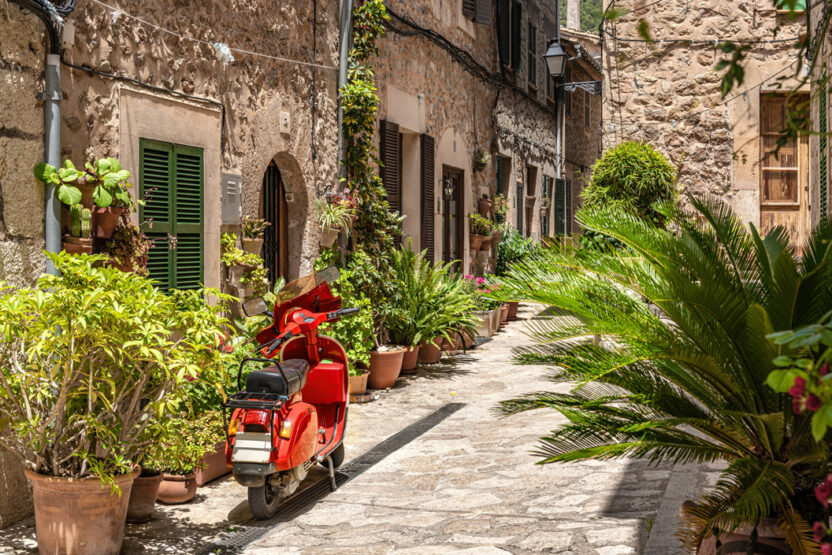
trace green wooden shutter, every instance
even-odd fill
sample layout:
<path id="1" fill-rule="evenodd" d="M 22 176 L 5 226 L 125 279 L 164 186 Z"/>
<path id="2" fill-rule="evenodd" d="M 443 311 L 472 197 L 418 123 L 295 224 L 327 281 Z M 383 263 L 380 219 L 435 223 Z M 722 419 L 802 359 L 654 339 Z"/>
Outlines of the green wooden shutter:
<path id="1" fill-rule="evenodd" d="M 421 176 L 422 185 L 421 206 L 421 248 L 426 251 L 427 260 L 433 262 L 435 258 L 435 153 L 435 139 L 431 136 L 422 133 L 420 140 Z"/>
<path id="2" fill-rule="evenodd" d="M 522 235 L 524 234 L 523 229 L 523 215 L 525 210 L 524 197 L 523 192 L 524 188 L 522 183 L 518 181 L 516 192 L 516 223 L 518 232 Z"/>
<path id="3" fill-rule="evenodd" d="M 521 71 L 522 63 L 521 41 L 522 23 L 522 5 L 518 2 L 513 2 L 511 12 L 511 67 L 516 71 Z"/>
<path id="4" fill-rule="evenodd" d="M 497 25 L 498 47 L 500 62 L 505 65 L 509 65 L 511 60 L 511 44 L 510 40 L 511 30 L 511 0 L 497 0 Z"/>
<path id="5" fill-rule="evenodd" d="M 148 268 L 150 277 L 158 282 L 159 288 L 166 291 L 172 288 L 186 289 L 199 287 L 203 282 L 203 154 L 202 149 L 143 139 L 140 143 L 140 197 L 146 200 L 146 205 L 140 208 L 140 219 L 144 231 L 153 242 L 148 258 Z M 176 248 L 171 250 L 167 235 L 176 237 Z"/>
<path id="6" fill-rule="evenodd" d="M 496 192 L 499 196 L 503 194 L 503 160 L 502 156 L 496 155 Z M 497 223 L 503 223 L 504 217 L 502 214 L 496 214 L 496 219 Z"/>
<path id="7" fill-rule="evenodd" d="M 569 179 L 565 180 L 564 199 L 564 216 L 565 220 L 564 227 L 564 235 L 571 236 L 572 228 L 572 191 L 571 187 L 572 183 Z"/>
<path id="8" fill-rule="evenodd" d="M 203 208 L 203 159 L 202 150 L 197 148 L 177 145 L 174 148 L 175 161 L 175 233 L 177 240 L 174 263 L 175 287 L 179 289 L 194 289 L 200 287 L 203 282 L 203 222 L 202 218 Z"/>
<path id="9" fill-rule="evenodd" d="M 566 208 L 566 194 L 565 196 L 566 183 L 564 179 L 555 179 L 554 195 L 553 199 L 554 211 L 554 230 L 553 235 L 564 235 L 564 224 Z"/>
<path id="10" fill-rule="evenodd" d="M 544 214 L 541 223 L 542 227 L 541 234 L 544 237 L 549 235 L 550 231 L 550 224 L 551 204 Z M 550 199 L 551 195 L 551 178 L 548 176 L 544 176 L 543 187 L 543 196 L 544 200 Z"/>
<path id="11" fill-rule="evenodd" d="M 158 282 L 160 289 L 167 290 L 173 286 L 172 279 L 173 272 L 171 252 L 169 248 L 167 237 L 173 230 L 171 208 L 171 201 L 173 194 L 172 176 L 173 172 L 173 152 L 171 144 L 141 139 L 140 145 L 140 197 L 147 202 L 140 209 L 140 219 L 144 231 L 153 244 L 148 253 L 148 269 L 150 277 Z"/>
<path id="12" fill-rule="evenodd" d="M 827 119 L 828 115 L 827 96 L 827 76 L 825 72 L 821 80 L 822 85 L 819 97 L 819 123 L 820 139 L 819 167 L 820 171 L 819 182 L 819 195 L 820 213 L 821 217 L 825 216 L 827 212 L 828 180 L 828 151 L 827 153 L 828 139 L 826 135 L 828 131 Z"/>

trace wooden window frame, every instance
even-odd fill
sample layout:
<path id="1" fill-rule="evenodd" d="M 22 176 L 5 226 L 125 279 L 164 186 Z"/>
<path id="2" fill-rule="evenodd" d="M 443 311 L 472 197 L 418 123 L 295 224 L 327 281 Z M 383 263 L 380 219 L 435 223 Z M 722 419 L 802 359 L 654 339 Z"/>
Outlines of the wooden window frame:
<path id="1" fill-rule="evenodd" d="M 785 94 L 773 92 L 763 92 L 760 96 L 760 111 L 759 115 L 760 125 L 760 135 L 759 139 L 760 151 L 759 157 L 760 161 L 759 191 L 760 207 L 801 207 L 802 188 L 807 185 L 801 177 L 806 170 L 801 165 L 804 148 L 800 140 L 795 140 L 795 156 L 798 163 L 797 166 L 763 166 L 766 156 L 765 137 L 778 137 L 782 135 L 781 131 L 763 131 L 763 115 L 767 99 L 776 99 L 781 100 L 789 98 Z M 795 199 L 790 201 L 773 201 L 764 199 L 763 194 L 766 172 L 793 172 L 795 176 Z"/>
<path id="2" fill-rule="evenodd" d="M 528 68 L 527 72 L 528 78 L 528 88 L 534 92 L 538 92 L 537 65 L 537 30 L 530 18 L 527 25 L 527 60 Z"/>

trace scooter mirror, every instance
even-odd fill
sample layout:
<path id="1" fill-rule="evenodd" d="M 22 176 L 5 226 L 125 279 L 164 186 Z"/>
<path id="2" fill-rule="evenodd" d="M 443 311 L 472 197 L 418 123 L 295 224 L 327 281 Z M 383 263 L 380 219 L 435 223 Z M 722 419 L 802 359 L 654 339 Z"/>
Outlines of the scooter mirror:
<path id="1" fill-rule="evenodd" d="M 242 305 L 242 310 L 247 317 L 263 314 L 267 314 L 270 312 L 267 303 L 263 298 L 257 297 L 244 302 Z"/>

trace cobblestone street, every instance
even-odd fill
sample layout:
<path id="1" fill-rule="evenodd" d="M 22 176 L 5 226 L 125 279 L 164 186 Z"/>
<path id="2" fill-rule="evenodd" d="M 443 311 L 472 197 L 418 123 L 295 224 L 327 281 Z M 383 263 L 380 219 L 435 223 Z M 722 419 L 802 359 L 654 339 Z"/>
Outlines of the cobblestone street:
<path id="1" fill-rule="evenodd" d="M 539 552 L 610 555 L 631 553 L 680 554 L 675 537 L 678 509 L 683 499 L 695 497 L 714 472 L 650 467 L 645 462 L 624 460 L 540 466 L 530 452 L 539 436 L 555 426 L 560 415 L 552 412 L 532 412 L 504 418 L 495 412 L 499 400 L 551 387 L 541 367 L 512 365 L 512 348 L 530 341 L 523 335 L 524 321 L 514 322 L 481 347 L 399 381 L 396 389 L 380 393 L 377 401 L 350 407 L 345 474 L 352 478 L 335 492 L 329 493 L 324 472 L 315 473 L 305 484 L 313 487 L 289 502 L 292 512 L 265 526 L 251 523 L 243 488 L 227 478 L 201 489 L 195 503 L 167 507 L 158 505 L 154 520 L 144 525 L 128 525 L 124 549 L 125 553 L 190 552 L 240 549 L 249 554 L 295 553 L 523 553 Z M 11 545 L 11 552 L 34 548 L 32 520 L 1 532 L 0 545 Z M 379 446 L 374 461 L 356 464 L 357 457 L 426 416 L 426 424 L 407 437 L 402 447 L 392 450 Z M 530 318 L 533 310 L 521 308 L 520 318 Z"/>

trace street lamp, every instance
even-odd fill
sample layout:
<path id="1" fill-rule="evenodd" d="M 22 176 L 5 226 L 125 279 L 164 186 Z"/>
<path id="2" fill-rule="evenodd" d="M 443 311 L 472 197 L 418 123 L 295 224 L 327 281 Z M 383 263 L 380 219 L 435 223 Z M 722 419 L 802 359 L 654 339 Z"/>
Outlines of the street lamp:
<path id="1" fill-rule="evenodd" d="M 559 39 L 555 38 L 550 41 L 547 52 L 544 57 L 551 77 L 555 78 L 563 76 L 567 59 L 567 54 L 559 43 Z"/>

